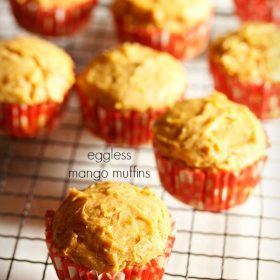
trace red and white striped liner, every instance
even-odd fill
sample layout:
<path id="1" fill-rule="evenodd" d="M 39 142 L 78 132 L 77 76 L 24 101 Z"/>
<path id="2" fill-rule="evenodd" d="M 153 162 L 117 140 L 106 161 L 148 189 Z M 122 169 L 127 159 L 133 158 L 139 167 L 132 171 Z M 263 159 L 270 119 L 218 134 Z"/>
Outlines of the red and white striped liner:
<path id="1" fill-rule="evenodd" d="M 167 52 L 180 59 L 191 59 L 199 55 L 205 51 L 209 43 L 209 39 L 211 30 L 212 20 L 212 15 L 204 21 L 180 34 L 175 33 L 171 33 L 167 31 L 159 29 L 155 29 L 151 30 L 149 29 L 130 26 L 124 22 L 122 18 L 114 15 L 115 23 L 119 37 L 121 41 L 128 41 L 137 42 L 155 49 L 161 51 Z"/>
<path id="2" fill-rule="evenodd" d="M 279 25 L 280 25 L 280 0 L 234 0 L 238 16 L 244 21 L 260 21 L 273 22 Z"/>
<path id="3" fill-rule="evenodd" d="M 45 216 L 46 228 L 46 241 L 48 248 L 50 257 L 57 273 L 58 278 L 61 280 L 137 280 L 161 280 L 163 276 L 166 265 L 170 256 L 175 239 L 175 232 L 174 227 L 175 225 L 173 221 L 173 233 L 169 236 L 167 246 L 163 254 L 155 259 L 152 260 L 147 264 L 143 266 L 133 266 L 125 268 L 123 271 L 115 273 L 114 275 L 106 272 L 99 274 L 97 272 L 75 264 L 61 256 L 58 251 L 54 247 L 52 237 L 52 229 L 51 229 L 53 217 L 55 213 L 54 211 L 47 211 Z"/>
<path id="4" fill-rule="evenodd" d="M 87 24 L 90 18 L 93 7 L 97 4 L 97 0 L 87 0 L 81 3 L 72 5 L 72 6 L 65 8 L 57 7 L 51 8 L 45 7 L 39 4 L 33 0 L 28 0 L 21 4 L 19 0 L 10 0 L 11 7 L 14 15 L 19 25 L 31 32 L 36 33 L 47 36 L 65 36 L 70 35 L 81 29 L 85 25 Z"/>
<path id="5" fill-rule="evenodd" d="M 91 103 L 91 100 L 77 88 L 77 90 L 79 97 L 84 124 L 89 130 L 109 143 L 128 146 L 138 146 L 149 142 L 152 138 L 152 130 L 151 128 L 156 118 L 163 114 L 167 110 L 147 110 L 146 112 L 128 111 L 115 110 L 106 108 L 100 105 Z"/>
<path id="6" fill-rule="evenodd" d="M 162 185 L 168 192 L 179 200 L 195 208 L 200 210 L 218 212 L 232 207 L 242 203 L 248 198 L 253 191 L 255 186 L 259 183 L 266 158 L 262 158 L 253 164 L 239 171 L 215 171 L 190 168 L 181 162 L 175 161 L 163 156 L 154 147 L 158 171 Z"/>
<path id="7" fill-rule="evenodd" d="M 229 74 L 214 62 L 210 59 L 210 69 L 212 73 L 214 81 L 215 88 L 223 93 L 228 96 L 228 98 L 235 102 L 243 104 L 249 107 L 252 112 L 254 112 L 257 117 L 261 119 L 275 118 L 280 117 L 280 83 L 262 82 L 256 83 L 244 82 L 238 79 L 238 77 L 229 75 Z"/>
<path id="8" fill-rule="evenodd" d="M 60 120 L 63 112 L 66 106 L 69 94 L 67 94 L 64 99 L 63 103 L 47 102 L 39 104 L 31 105 L 20 104 L 0 103 L 0 130 L 1 130 L 13 137 L 26 138 L 34 137 L 46 132 L 49 132 L 58 126 Z"/>

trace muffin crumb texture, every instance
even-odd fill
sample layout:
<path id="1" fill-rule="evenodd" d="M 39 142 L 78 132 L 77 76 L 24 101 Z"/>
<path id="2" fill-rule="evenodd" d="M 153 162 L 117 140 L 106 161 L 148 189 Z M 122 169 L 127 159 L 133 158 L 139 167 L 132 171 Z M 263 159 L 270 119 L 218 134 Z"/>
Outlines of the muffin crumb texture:
<path id="1" fill-rule="evenodd" d="M 0 102 L 27 104 L 28 105 L 42 103 L 47 101 L 62 102 L 66 93 L 67 93 L 74 83 L 74 64 L 70 56 L 61 49 L 50 43 L 44 40 L 33 37 L 17 37 L 19 38 L 0 41 Z"/>
<path id="2" fill-rule="evenodd" d="M 238 171 L 252 164 L 266 155 L 267 139 L 264 130 L 255 115 L 245 106 L 230 101 L 221 93 L 216 92 L 206 98 L 187 100 L 174 106 L 164 115 L 157 120 L 154 126 L 154 145 L 161 155 L 165 156 L 174 160 L 186 163 L 188 167 L 217 170 Z"/>
<path id="3" fill-rule="evenodd" d="M 127 25 L 149 28 L 153 29 L 160 28 L 176 33 L 184 32 L 188 28 L 193 27 L 202 22 L 211 16 L 213 10 L 213 6 L 210 0 L 153 0 L 115 0 L 113 3 L 112 8 L 115 15 L 122 18 Z"/>
<path id="4" fill-rule="evenodd" d="M 99 182 L 82 191 L 75 189 L 71 189 L 68 196 L 56 213 L 52 224 L 54 245 L 65 257 L 77 264 L 82 265 L 99 273 L 107 272 L 114 273 L 132 265 L 144 265 L 163 253 L 167 243 L 168 237 L 171 232 L 171 223 L 169 214 L 164 204 L 152 191 L 147 188 L 142 189 L 125 183 Z"/>
<path id="5" fill-rule="evenodd" d="M 229 75 L 235 75 L 243 81 L 248 81 L 258 83 L 263 81 L 266 82 L 280 82 L 280 30 L 275 24 L 250 22 L 250 23 L 245 24 L 238 30 L 230 33 L 214 41 L 210 48 L 210 59 L 221 67 L 226 70 Z"/>
<path id="6" fill-rule="evenodd" d="M 104 52 L 96 58 L 93 61 L 78 78 L 78 85 L 84 93 L 93 100 L 109 109 L 124 110 L 133 110 L 142 112 L 151 109 L 161 109 L 169 107 L 182 97 L 186 88 L 186 84 L 185 71 L 181 63 L 168 54 L 162 53 L 135 43 L 125 43 L 111 50 Z"/>

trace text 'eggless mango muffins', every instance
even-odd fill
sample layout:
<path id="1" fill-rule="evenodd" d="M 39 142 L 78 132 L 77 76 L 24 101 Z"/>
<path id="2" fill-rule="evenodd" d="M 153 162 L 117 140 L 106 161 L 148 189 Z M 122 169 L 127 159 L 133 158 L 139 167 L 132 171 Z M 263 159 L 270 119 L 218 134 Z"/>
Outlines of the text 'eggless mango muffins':
<path id="1" fill-rule="evenodd" d="M 86 127 L 109 143 L 131 146 L 135 146 L 149 142 L 152 136 L 151 130 L 151 126 L 155 119 L 171 106 L 182 98 L 186 89 L 186 82 L 185 71 L 183 65 L 169 54 L 159 52 L 147 47 L 134 43 L 126 43 L 104 52 L 97 56 L 92 62 L 77 78 L 77 85 L 84 122 Z"/>
<path id="2" fill-rule="evenodd" d="M 278 0 L 234 0 L 236 11 L 241 20 L 246 21 L 256 21 L 269 22 L 273 22 L 279 25 L 280 27 L 280 1 Z"/>
<path id="3" fill-rule="evenodd" d="M 90 19 L 93 7 L 97 4 L 97 0 L 10 0 L 12 11 L 18 24 L 22 27 L 31 32 L 46 36 L 66 36 L 74 34 L 87 24 Z"/>
<path id="4" fill-rule="evenodd" d="M 69 91 L 74 83 L 75 79 L 74 70 L 74 64 L 70 56 L 61 49 L 46 41 L 32 37 L 19 37 L 19 38 L 0 41 L 0 130 L 4 131 L 8 134 L 15 137 L 34 137 L 40 134 L 51 130 L 56 127 L 66 103 Z"/>
<path id="5" fill-rule="evenodd" d="M 112 4 L 112 10 L 115 21 L 116 27 L 119 37 L 123 41 L 134 41 L 149 46 L 158 50 L 168 52 L 178 58 L 182 59 L 187 58 L 193 58 L 202 53 L 207 47 L 209 39 L 211 27 L 211 21 L 213 14 L 213 5 L 211 0 L 175 0 L 171 1 L 165 0 L 114 0 Z"/>
<path id="6" fill-rule="evenodd" d="M 274 24 L 250 22 L 242 26 L 239 30 L 230 33 L 216 40 L 210 45 L 209 56 L 210 67 L 214 80 L 216 89 L 226 94 L 231 100 L 248 106 L 261 119 L 280 117 L 280 29 Z"/>
<path id="7" fill-rule="evenodd" d="M 231 102 L 222 94 L 216 92 L 205 98 L 187 100 L 176 105 L 154 123 L 154 147 L 158 170 L 163 187 L 171 194 L 180 200 L 200 210 L 215 211 L 220 211 L 242 203 L 247 199 L 260 179 L 262 171 L 266 158 L 267 137 L 260 123 L 253 113 L 245 106 Z"/>
<path id="8" fill-rule="evenodd" d="M 103 280 L 107 279 L 116 280 L 138 280 L 162 279 L 163 273 L 174 242 L 174 225 L 166 207 L 156 194 L 147 188 L 142 189 L 126 183 L 101 182 L 93 185 L 82 191 L 71 189 L 69 194 L 57 211 L 48 211 L 46 215 L 46 239 L 50 256 L 60 280 L 73 279 Z"/>

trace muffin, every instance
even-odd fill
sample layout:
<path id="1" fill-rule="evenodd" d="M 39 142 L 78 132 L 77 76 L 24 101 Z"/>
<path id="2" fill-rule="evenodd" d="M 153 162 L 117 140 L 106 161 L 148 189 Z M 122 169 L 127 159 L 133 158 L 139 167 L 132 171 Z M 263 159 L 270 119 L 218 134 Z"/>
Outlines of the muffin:
<path id="1" fill-rule="evenodd" d="M 244 21 L 249 21 L 251 20 L 258 21 L 273 22 L 279 25 L 280 25 L 280 1 L 278 0 L 234 0 L 235 5 L 236 7 L 236 11 L 239 17 Z"/>
<path id="2" fill-rule="evenodd" d="M 31 32 L 47 36 L 65 36 L 70 35 L 81 29 L 89 21 L 93 7 L 96 5 L 97 0 L 10 0 L 12 11 L 18 24 L 22 27 Z"/>
<path id="3" fill-rule="evenodd" d="M 175 239 L 171 219 L 166 207 L 162 201 L 148 188 L 141 189 L 135 186 L 125 183 L 99 182 L 81 191 L 72 188 L 69 194 L 57 211 L 48 211 L 46 215 L 46 239 L 51 257 L 59 279 L 70 279 L 68 274 L 73 279 L 116 279 L 135 280 L 162 279 L 164 269 Z"/>
<path id="4" fill-rule="evenodd" d="M 163 113 L 166 109 L 182 98 L 186 87 L 185 71 L 181 63 L 168 54 L 162 53 L 135 43 L 126 43 L 111 50 L 103 52 L 93 60 L 90 64 L 77 78 L 77 89 L 79 94 L 82 113 L 85 125 L 95 134 L 101 137 L 109 143 L 132 146 L 139 145 L 148 142 L 151 138 L 151 125 L 156 117 Z"/>
<path id="5" fill-rule="evenodd" d="M 280 117 L 280 30 L 275 24 L 259 23 L 247 23 L 238 30 L 216 40 L 211 44 L 209 54 L 210 67 L 214 80 L 216 89 L 223 92 L 232 100 L 239 103 L 247 105 L 260 119 Z"/>
<path id="6" fill-rule="evenodd" d="M 112 6 L 112 10 L 119 38 L 124 41 L 135 41 L 145 45 L 149 46 L 158 50 L 168 52 L 176 57 L 181 59 L 186 58 L 193 58 L 205 51 L 209 40 L 211 25 L 211 21 L 213 13 L 213 5 L 211 0 L 198 0 L 194 1 L 188 0 L 176 0 L 171 2 L 167 0 L 114 0 Z"/>
<path id="7" fill-rule="evenodd" d="M 200 210 L 215 211 L 226 209 L 244 202 L 249 196 L 260 179 L 266 156 L 267 139 L 264 131 L 260 123 L 253 113 L 245 106 L 234 103 L 229 100 L 222 93 L 215 92 L 207 98 L 188 100 L 176 105 L 156 121 L 153 128 L 154 132 L 154 147 L 158 170 L 163 187 L 171 194 L 180 200 Z"/>
<path id="8" fill-rule="evenodd" d="M 20 37 L 14 39 L 4 40 L 0 41 L 0 129 L 13 136 L 18 137 L 33 137 L 43 132 L 49 131 L 57 125 L 60 116 L 67 100 L 68 93 L 74 82 L 74 65 L 70 56 L 61 49 L 43 40 L 32 37 Z"/>

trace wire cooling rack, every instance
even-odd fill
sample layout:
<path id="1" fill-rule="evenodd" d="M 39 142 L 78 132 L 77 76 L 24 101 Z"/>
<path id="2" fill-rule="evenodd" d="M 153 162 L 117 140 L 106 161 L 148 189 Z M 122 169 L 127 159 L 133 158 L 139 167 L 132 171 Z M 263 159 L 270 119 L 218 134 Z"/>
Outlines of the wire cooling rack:
<path id="1" fill-rule="evenodd" d="M 49 259 L 44 241 L 44 214 L 47 209 L 56 208 L 67 192 L 69 186 L 76 186 L 82 188 L 93 182 L 93 179 L 73 179 L 68 176 L 69 170 L 111 170 L 115 169 L 126 170 L 131 164 L 142 170 L 150 170 L 151 179 L 136 178 L 123 180 L 142 186 L 149 185 L 164 199 L 177 223 L 177 238 L 164 280 L 179 279 L 272 280 L 280 280 L 280 122 L 280 121 L 269 121 L 264 124 L 270 137 L 271 147 L 269 151 L 269 160 L 266 166 L 263 180 L 251 198 L 243 205 L 226 212 L 215 214 L 197 211 L 176 201 L 161 188 L 151 147 L 147 146 L 136 149 L 115 149 L 132 153 L 132 160 L 124 162 L 112 161 L 106 164 L 98 164 L 87 160 L 87 152 L 106 152 L 111 148 L 82 129 L 76 97 L 72 96 L 60 128 L 46 137 L 29 140 L 12 140 L 4 135 L 0 136 L 0 280 L 10 280 L 57 279 L 52 265 Z M 116 45 L 116 41 L 110 15 L 104 2 L 97 9 L 90 25 L 85 31 L 72 39 L 56 41 L 70 52 L 80 69 L 100 50 Z M 201 96 L 213 89 L 205 56 L 185 64 L 189 81 L 188 96 Z M 217 13 L 214 24 L 213 37 L 234 28 L 239 24 L 234 15 L 231 1 L 216 1 Z M 8 1 L 0 0 L 0 38 L 10 37 L 23 32 L 16 25 L 10 13 Z"/>

